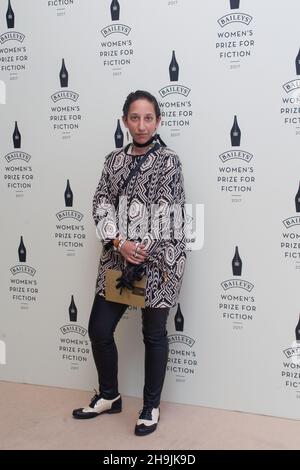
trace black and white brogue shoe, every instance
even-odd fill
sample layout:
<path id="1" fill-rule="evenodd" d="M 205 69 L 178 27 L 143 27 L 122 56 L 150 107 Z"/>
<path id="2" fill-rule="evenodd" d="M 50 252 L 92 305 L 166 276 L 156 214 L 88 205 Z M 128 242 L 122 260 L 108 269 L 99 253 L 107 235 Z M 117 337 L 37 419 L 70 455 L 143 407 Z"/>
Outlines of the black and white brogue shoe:
<path id="1" fill-rule="evenodd" d="M 140 413 L 137 423 L 135 427 L 135 435 L 140 436 L 148 435 L 156 430 L 157 426 L 159 420 L 160 412 L 159 408 L 144 407 L 142 411 Z"/>
<path id="2" fill-rule="evenodd" d="M 85 408 L 74 409 L 72 414 L 74 418 L 79 419 L 86 419 L 93 418 L 101 414 L 106 413 L 110 414 L 122 412 L 122 400 L 120 395 L 119 395 L 113 399 L 109 400 L 104 398 L 99 394 L 96 393 L 92 399 L 89 406 Z"/>

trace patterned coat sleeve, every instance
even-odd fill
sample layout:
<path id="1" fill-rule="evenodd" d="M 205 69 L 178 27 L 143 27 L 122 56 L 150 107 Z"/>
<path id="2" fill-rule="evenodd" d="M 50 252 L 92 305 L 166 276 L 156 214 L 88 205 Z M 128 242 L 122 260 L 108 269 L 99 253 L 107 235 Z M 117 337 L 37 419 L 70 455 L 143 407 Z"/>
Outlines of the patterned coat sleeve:
<path id="1" fill-rule="evenodd" d="M 105 158 L 104 166 L 101 177 L 96 190 L 93 200 L 93 216 L 95 223 L 97 227 L 96 232 L 101 241 L 105 243 L 109 242 L 118 236 L 118 232 L 115 209 L 110 196 L 109 180 L 107 167 L 109 158 L 110 158 L 111 154 Z"/>
<path id="2" fill-rule="evenodd" d="M 181 243 L 184 250 L 185 245 L 184 226 L 184 210 L 185 198 L 184 183 L 181 163 L 176 153 L 166 156 L 163 168 L 155 198 L 154 206 L 152 207 L 151 222 L 151 228 L 143 237 L 142 242 L 149 254 L 152 257 L 168 243 Z"/>

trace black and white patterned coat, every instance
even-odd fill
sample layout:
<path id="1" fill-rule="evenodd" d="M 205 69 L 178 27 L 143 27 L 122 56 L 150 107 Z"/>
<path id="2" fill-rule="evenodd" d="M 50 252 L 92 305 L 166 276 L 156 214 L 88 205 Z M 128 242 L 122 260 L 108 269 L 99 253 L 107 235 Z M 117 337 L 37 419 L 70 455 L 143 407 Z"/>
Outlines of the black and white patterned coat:
<path id="1" fill-rule="evenodd" d="M 180 289 L 186 260 L 185 241 L 183 229 L 185 197 L 181 164 L 178 156 L 170 149 L 166 147 L 154 147 L 138 171 L 129 182 L 126 188 L 122 188 L 128 176 L 141 157 L 126 153 L 125 149 L 114 151 L 106 157 L 102 174 L 93 201 L 93 216 L 99 233 L 103 239 L 103 248 L 100 259 L 96 288 L 96 292 L 101 296 L 105 296 L 105 272 L 107 268 L 121 270 L 124 265 L 124 259 L 119 252 L 115 251 L 109 240 L 120 236 L 128 239 L 142 241 L 149 255 L 146 265 L 147 280 L 145 302 L 146 307 L 172 307 L 176 304 Z M 119 210 L 116 210 L 119 196 Z"/>

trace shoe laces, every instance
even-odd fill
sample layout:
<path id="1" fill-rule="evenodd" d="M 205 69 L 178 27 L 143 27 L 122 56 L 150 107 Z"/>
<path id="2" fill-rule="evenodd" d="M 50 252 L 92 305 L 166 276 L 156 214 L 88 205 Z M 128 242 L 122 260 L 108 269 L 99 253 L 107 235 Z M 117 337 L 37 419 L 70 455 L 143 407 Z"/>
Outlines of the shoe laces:
<path id="1" fill-rule="evenodd" d="M 91 400 L 89 407 L 93 408 L 97 402 L 101 397 L 101 394 L 100 394 L 94 389 L 95 394 Z"/>
<path id="2" fill-rule="evenodd" d="M 143 409 L 139 411 L 139 419 L 152 420 L 152 413 L 153 407 L 143 407 Z"/>

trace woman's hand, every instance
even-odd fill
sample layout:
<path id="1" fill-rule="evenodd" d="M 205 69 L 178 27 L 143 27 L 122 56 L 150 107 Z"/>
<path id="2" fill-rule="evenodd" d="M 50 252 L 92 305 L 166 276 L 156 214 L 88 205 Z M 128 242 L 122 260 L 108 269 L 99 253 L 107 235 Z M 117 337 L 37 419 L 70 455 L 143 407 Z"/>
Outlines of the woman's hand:
<path id="1" fill-rule="evenodd" d="M 147 252 L 144 250 L 144 246 L 141 244 L 132 241 L 126 240 L 122 245 L 120 249 L 120 252 L 125 259 L 132 264 L 138 265 L 142 263 L 146 260 L 147 256 Z"/>

